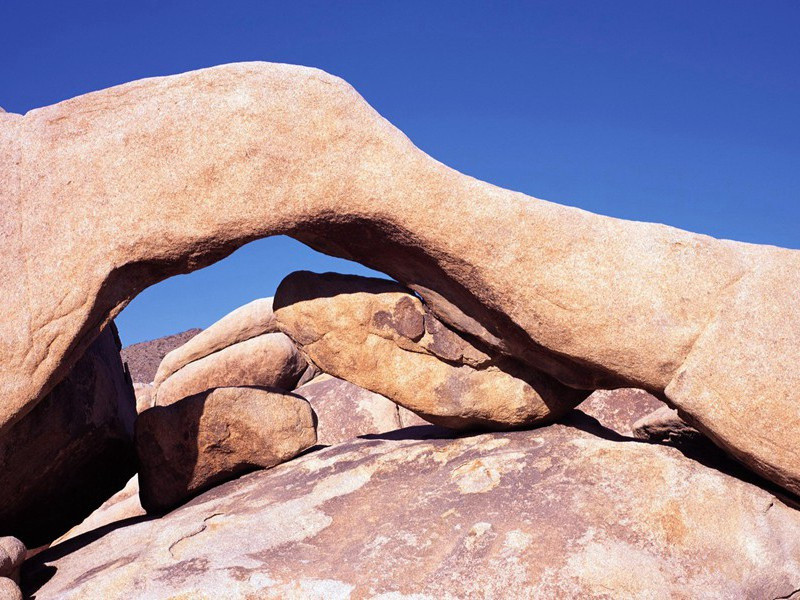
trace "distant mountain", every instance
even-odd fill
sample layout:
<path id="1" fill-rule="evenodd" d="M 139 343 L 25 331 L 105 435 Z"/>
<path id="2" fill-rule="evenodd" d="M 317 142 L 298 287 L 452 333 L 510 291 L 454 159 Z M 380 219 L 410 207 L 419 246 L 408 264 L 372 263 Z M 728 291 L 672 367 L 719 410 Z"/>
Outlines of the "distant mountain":
<path id="1" fill-rule="evenodd" d="M 198 328 L 194 328 L 183 332 L 151 340 L 130 345 L 121 350 L 122 360 L 127 363 L 133 382 L 149 383 L 153 381 L 159 365 L 162 360 L 167 353 L 187 342 L 203 330 Z"/>

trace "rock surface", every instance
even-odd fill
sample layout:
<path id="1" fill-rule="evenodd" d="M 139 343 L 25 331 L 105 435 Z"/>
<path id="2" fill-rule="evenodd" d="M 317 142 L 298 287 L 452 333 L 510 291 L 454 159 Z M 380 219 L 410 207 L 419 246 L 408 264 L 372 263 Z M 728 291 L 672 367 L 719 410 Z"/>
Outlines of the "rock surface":
<path id="1" fill-rule="evenodd" d="M 185 344 L 203 330 L 195 328 L 175 334 L 144 342 L 137 343 L 123 348 L 121 352 L 122 359 L 127 365 L 134 383 L 153 383 L 158 368 L 165 356 L 173 350 Z"/>
<path id="2" fill-rule="evenodd" d="M 256 238 L 286 233 L 321 251 L 357 261 L 389 275 L 416 291 L 442 322 L 569 385 L 583 389 L 635 387 L 667 396 L 694 426 L 759 473 L 796 493 L 800 492 L 800 446 L 796 442 L 800 416 L 800 317 L 796 308 L 800 280 L 800 251 L 714 239 L 655 224 L 628 222 L 538 200 L 467 177 L 430 158 L 379 115 L 344 81 L 314 69 L 277 64 L 245 63 L 138 81 L 17 115 L 3 114 L 0 120 L 0 284 L 6 316 L 0 326 L 0 435 L 29 411 L 69 372 L 102 326 L 144 288 L 170 276 L 206 266 Z"/>
<path id="3" fill-rule="evenodd" d="M 64 380 L 24 418 L 0 436 L 0 533 L 15 535 L 31 547 L 47 544 L 84 518 L 130 478 L 136 468 L 133 444 L 133 426 L 136 415 L 133 390 L 120 358 L 118 338 L 113 323 L 98 337 Z"/>
<path id="4" fill-rule="evenodd" d="M 679 416 L 677 412 L 667 406 L 663 406 L 655 411 L 639 419 L 633 424 L 632 433 L 638 439 L 654 442 L 670 443 L 675 445 L 700 443 L 707 439 L 695 429 L 686 424 Z"/>
<path id="5" fill-rule="evenodd" d="M 214 489 L 160 519 L 118 528 L 92 543 L 48 550 L 25 565 L 22 582 L 37 599 L 164 598 L 396 599 L 527 598 L 788 598 L 800 583 L 800 514 L 762 489 L 691 461 L 673 448 L 636 442 L 613 442 L 588 433 L 592 420 L 576 416 L 572 422 L 535 430 L 457 438 L 402 439 L 402 431 L 384 435 L 382 439 L 362 439 L 311 453 L 268 471 L 254 473 Z"/>
<path id="6" fill-rule="evenodd" d="M 275 314 L 279 328 L 291 338 L 311 361 L 324 371 L 386 397 L 436 424 L 457 429 L 480 427 L 507 429 L 551 420 L 571 409 L 586 397 L 588 393 L 567 388 L 548 376 L 522 368 L 508 359 L 491 357 L 445 326 L 426 310 L 420 300 L 396 283 L 378 279 L 329 273 L 317 274 L 303 271 L 290 274 L 279 285 L 274 302 Z"/>
<path id="7" fill-rule="evenodd" d="M 636 421 L 665 406 L 663 402 L 643 390 L 626 388 L 611 390 L 597 390 L 577 407 L 580 411 L 598 420 L 600 424 L 622 435 L 632 436 L 632 427 Z"/>
<path id="8" fill-rule="evenodd" d="M 233 345 L 267 333 L 277 333 L 272 307 L 272 298 L 255 300 L 234 310 L 182 345 L 178 346 L 166 355 L 161 362 L 153 379 L 155 386 L 159 386 L 178 370 L 193 362 Z"/>
<path id="9" fill-rule="evenodd" d="M 89 532 L 97 531 L 106 526 L 145 515 L 139 499 L 139 490 L 138 475 L 134 475 L 128 482 L 123 489 L 116 493 L 79 524 L 53 542 L 51 547 Z"/>
<path id="10" fill-rule="evenodd" d="M 294 393 L 308 400 L 317 417 L 317 444 L 331 445 L 340 443 L 362 435 L 383 433 L 396 430 L 402 427 L 397 405 L 389 399 L 348 382 L 328 375 L 322 375 L 294 390 Z"/>
<path id="11" fill-rule="evenodd" d="M 155 390 L 153 385 L 148 383 L 134 383 L 133 385 L 136 402 L 136 412 L 138 414 L 154 406 L 155 404 Z"/>
<path id="12" fill-rule="evenodd" d="M 0 537 L 0 577 L 9 578 L 15 582 L 19 582 L 19 571 L 22 564 L 26 557 L 27 550 L 23 542 L 14 537 L 8 536 Z"/>
<path id="13" fill-rule="evenodd" d="M 229 346 L 187 364 L 175 372 L 155 388 L 155 405 L 165 406 L 187 397 L 213 388 L 224 387 L 260 386 L 292 390 L 307 368 L 306 362 L 290 339 L 281 332 L 263 334 Z"/>
<path id="14" fill-rule="evenodd" d="M 17 584 L 12 579 L 4 577 L 0 577 L 0 600 L 23 600 L 23 596 Z"/>
<path id="15" fill-rule="evenodd" d="M 252 387 L 229 387 L 215 389 L 182 399 L 168 406 L 157 406 L 142 413 L 136 421 L 136 449 L 139 463 L 140 504 L 149 512 L 164 512 L 199 492 L 255 468 L 267 468 L 288 460 L 316 443 L 314 416 L 309 403 L 301 397 Z"/>

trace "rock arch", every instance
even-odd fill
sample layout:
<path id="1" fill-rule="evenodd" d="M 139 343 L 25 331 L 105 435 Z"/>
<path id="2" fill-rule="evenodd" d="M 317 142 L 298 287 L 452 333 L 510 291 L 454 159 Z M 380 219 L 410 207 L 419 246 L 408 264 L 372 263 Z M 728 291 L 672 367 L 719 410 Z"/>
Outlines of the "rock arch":
<path id="1" fill-rule="evenodd" d="M 0 328 L 0 431 L 26 413 L 64 374 L 105 324 L 144 288 L 170 276 L 211 264 L 251 240 L 286 233 L 318 250 L 354 260 L 391 275 L 420 294 L 441 321 L 575 388 L 638 386 L 669 400 L 690 422 L 763 475 L 795 492 L 800 492 L 799 403 L 800 322 L 796 298 L 800 283 L 800 252 L 720 240 L 654 224 L 628 222 L 542 201 L 470 178 L 428 157 L 374 110 L 344 81 L 314 69 L 267 63 L 244 63 L 129 83 L 19 115 L 0 113 L 0 197 L 2 201 L 0 282 L 5 309 Z"/>

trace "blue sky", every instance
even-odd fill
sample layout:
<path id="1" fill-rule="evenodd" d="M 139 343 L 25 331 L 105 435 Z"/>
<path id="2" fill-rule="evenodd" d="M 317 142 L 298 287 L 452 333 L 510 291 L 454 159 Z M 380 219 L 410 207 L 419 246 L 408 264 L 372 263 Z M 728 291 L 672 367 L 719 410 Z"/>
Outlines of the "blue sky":
<path id="1" fill-rule="evenodd" d="M 660 222 L 720 237 L 800 248 L 800 3 L 796 0 L 751 2 L 694 0 L 690 1 L 394 2 L 140 1 L 65 1 L 3 0 L 0 5 L 0 106 L 16 113 L 140 77 L 170 74 L 228 62 L 262 60 L 315 66 L 345 78 L 379 111 L 433 157 L 472 176 L 543 198 L 622 218 Z M 285 237 L 251 243 L 227 259 L 200 272 L 174 278 L 144 291 L 117 319 L 124 343 L 131 343 L 197 326 L 205 326 L 250 299 L 271 295 L 284 275 L 298 268 L 367 272 L 358 265 L 324 257 Z"/>

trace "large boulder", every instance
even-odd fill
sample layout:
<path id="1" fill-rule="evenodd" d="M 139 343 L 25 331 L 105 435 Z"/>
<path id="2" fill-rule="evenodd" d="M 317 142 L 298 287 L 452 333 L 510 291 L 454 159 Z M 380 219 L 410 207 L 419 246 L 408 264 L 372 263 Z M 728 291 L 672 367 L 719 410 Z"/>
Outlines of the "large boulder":
<path id="1" fill-rule="evenodd" d="M 580 411 L 596 419 L 603 426 L 621 435 L 628 436 L 632 435 L 632 427 L 636 421 L 665 406 L 663 402 L 650 394 L 642 390 L 627 388 L 621 388 L 613 390 L 597 390 L 577 407 Z"/>
<path id="2" fill-rule="evenodd" d="M 208 488 L 253 469 L 271 467 L 292 458 L 316 443 L 314 415 L 308 402 L 299 396 L 252 387 L 228 387 L 215 389 L 184 398 L 168 406 L 157 406 L 143 412 L 136 421 L 136 449 L 139 461 L 139 496 L 142 507 L 149 512 L 163 512 Z"/>
<path id="3" fill-rule="evenodd" d="M 272 298 L 263 298 L 252 301 L 238 308 L 221 318 L 208 328 L 175 348 L 163 357 L 152 380 L 156 388 L 177 371 L 189 364 L 235 344 L 269 333 L 277 333 L 272 307 Z"/>
<path id="4" fill-rule="evenodd" d="M 0 436 L 0 533 L 17 536 L 31 548 L 50 542 L 88 515 L 132 476 L 136 468 L 133 440 L 135 401 L 131 383 L 120 359 L 119 341 L 112 322 L 95 340 L 67 376 L 29 413 Z"/>
<path id="5" fill-rule="evenodd" d="M 163 381 L 154 390 L 156 405 L 165 406 L 192 395 L 217 387 L 258 386 L 292 390 L 308 367 L 306 361 L 289 338 L 281 332 L 264 334 L 229 346 L 185 365 Z"/>
<path id="6" fill-rule="evenodd" d="M 386 433 L 403 427 L 398 410 L 398 405 L 385 397 L 355 385 L 347 381 L 323 374 L 294 390 L 294 393 L 308 400 L 317 418 L 317 443 L 324 445 L 331 445 L 340 443 L 362 435 Z"/>
<path id="7" fill-rule="evenodd" d="M 143 342 L 136 343 L 123 348 L 121 354 L 123 362 L 127 365 L 134 383 L 149 384 L 153 382 L 158 368 L 165 356 L 170 352 L 186 343 L 203 330 L 194 328 L 182 332 Z"/>
<path id="8" fill-rule="evenodd" d="M 578 415 L 568 423 L 530 431 L 486 434 L 453 439 L 396 433 L 346 443 L 309 454 L 268 471 L 254 473 L 215 488 L 162 518 L 121 527 L 66 554 L 57 547 L 34 558 L 23 571 L 23 585 L 40 600 L 81 598 L 232 598 L 319 599 L 350 598 L 450 600 L 465 598 L 789 598 L 800 582 L 800 515 L 767 491 L 691 461 L 673 448 L 635 442 L 614 442 L 592 435 L 593 421 Z"/>
<path id="9" fill-rule="evenodd" d="M 279 285 L 274 302 L 277 324 L 321 370 L 384 396 L 436 424 L 458 429 L 480 427 L 507 429 L 552 420 L 568 411 L 587 396 L 587 392 L 567 388 L 552 378 L 503 357 L 492 357 L 443 324 L 429 312 L 418 298 L 396 283 L 378 279 L 329 273 L 317 274 L 304 271 L 290 274 Z"/>
<path id="10" fill-rule="evenodd" d="M 441 322 L 565 383 L 580 389 L 635 387 L 668 397 L 691 424 L 755 470 L 792 491 L 800 492 L 800 446 L 796 442 L 800 411 L 800 316 L 797 310 L 800 269 L 799 251 L 715 239 L 659 225 L 608 218 L 511 192 L 458 173 L 423 153 L 340 79 L 314 69 L 276 64 L 246 63 L 133 82 L 18 115 L 0 113 L 0 290 L 5 303 L 0 335 L 0 436 L 31 409 L 68 373 L 102 327 L 141 290 L 165 278 L 213 263 L 254 238 L 286 233 L 323 252 L 358 261 L 395 278 L 419 294 Z"/>

